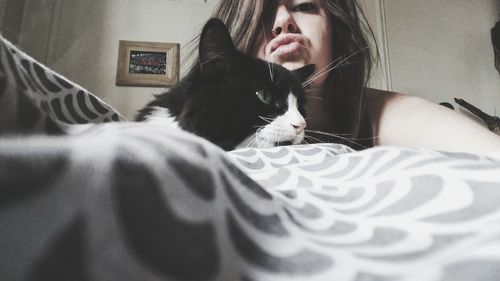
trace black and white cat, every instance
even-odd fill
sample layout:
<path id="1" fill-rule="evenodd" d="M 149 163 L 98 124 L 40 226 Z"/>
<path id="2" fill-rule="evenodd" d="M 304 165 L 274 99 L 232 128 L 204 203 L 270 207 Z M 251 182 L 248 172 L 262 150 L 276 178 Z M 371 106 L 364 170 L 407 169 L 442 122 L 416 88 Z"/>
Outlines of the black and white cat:
<path id="1" fill-rule="evenodd" d="M 289 71 L 281 66 L 246 56 L 235 48 L 228 30 L 220 19 L 210 19 L 204 27 L 200 37 L 199 54 L 199 63 L 173 88 L 157 97 L 138 113 L 135 121 L 166 122 L 205 138 L 226 150 L 230 150 L 240 147 L 271 147 L 283 144 L 298 144 L 302 142 L 306 125 L 304 114 L 305 91 L 300 83 L 314 72 L 314 65 L 309 65 L 293 71 Z"/>

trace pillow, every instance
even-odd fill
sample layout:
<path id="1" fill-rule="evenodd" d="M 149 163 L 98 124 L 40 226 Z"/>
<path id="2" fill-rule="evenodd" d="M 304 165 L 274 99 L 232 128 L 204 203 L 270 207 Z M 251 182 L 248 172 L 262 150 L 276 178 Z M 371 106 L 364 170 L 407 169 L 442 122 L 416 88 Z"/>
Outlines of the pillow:
<path id="1" fill-rule="evenodd" d="M 108 104 L 82 87 L 58 74 L 24 53 L 0 35 L 0 134 L 29 134 L 38 133 L 51 134 L 63 132 L 60 128 L 66 124 L 83 124 L 125 120 L 125 118 Z"/>

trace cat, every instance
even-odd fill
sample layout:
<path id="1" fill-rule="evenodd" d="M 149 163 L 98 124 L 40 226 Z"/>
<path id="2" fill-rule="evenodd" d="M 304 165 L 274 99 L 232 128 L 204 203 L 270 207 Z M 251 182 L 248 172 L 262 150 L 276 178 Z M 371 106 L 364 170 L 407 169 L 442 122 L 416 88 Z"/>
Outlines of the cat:
<path id="1" fill-rule="evenodd" d="M 225 150 L 231 150 L 242 147 L 259 147 L 264 148 L 287 144 L 300 144 L 304 138 L 306 124 L 304 108 L 305 104 L 305 91 L 301 84 L 315 71 L 315 65 L 307 65 L 296 70 L 290 71 L 279 65 L 250 57 L 237 50 L 225 25 L 221 20 L 214 18 L 208 21 L 203 28 L 200 38 L 198 62 L 179 83 L 168 91 L 156 96 L 154 100 L 141 109 L 136 116 L 135 121 L 166 122 L 172 125 L 207 139 Z"/>

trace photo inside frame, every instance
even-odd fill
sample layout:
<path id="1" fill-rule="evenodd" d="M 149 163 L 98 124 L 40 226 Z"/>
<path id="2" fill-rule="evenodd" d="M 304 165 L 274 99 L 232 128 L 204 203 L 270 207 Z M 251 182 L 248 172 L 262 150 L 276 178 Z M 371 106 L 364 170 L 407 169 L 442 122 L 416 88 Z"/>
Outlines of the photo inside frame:
<path id="1" fill-rule="evenodd" d="M 134 51 L 132 50 L 130 53 L 129 73 L 134 74 L 142 74 L 165 75 L 167 72 L 166 66 L 167 62 L 167 53 L 163 52 L 156 52 Z"/>

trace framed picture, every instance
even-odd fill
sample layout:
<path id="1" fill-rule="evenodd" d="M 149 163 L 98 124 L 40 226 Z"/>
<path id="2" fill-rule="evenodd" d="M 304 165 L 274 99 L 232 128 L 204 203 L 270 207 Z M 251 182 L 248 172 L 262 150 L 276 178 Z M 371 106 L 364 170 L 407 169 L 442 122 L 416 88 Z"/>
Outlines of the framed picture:
<path id="1" fill-rule="evenodd" d="M 129 41 L 119 40 L 118 58 L 116 78 L 116 86 L 136 86 L 159 87 L 166 87 L 174 85 L 179 81 L 179 74 L 180 56 L 179 51 L 180 47 L 178 43 L 143 42 L 133 41 Z"/>

